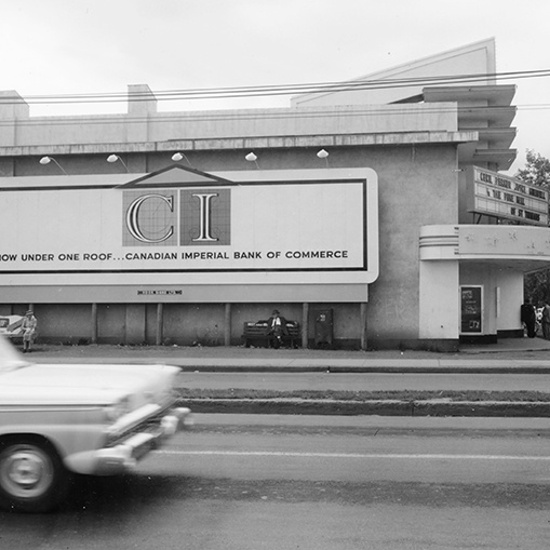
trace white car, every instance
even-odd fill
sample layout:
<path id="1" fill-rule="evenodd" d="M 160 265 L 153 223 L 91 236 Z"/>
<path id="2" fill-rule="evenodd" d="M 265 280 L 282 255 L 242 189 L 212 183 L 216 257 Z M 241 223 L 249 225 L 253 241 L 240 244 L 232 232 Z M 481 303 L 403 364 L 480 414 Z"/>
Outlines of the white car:
<path id="1" fill-rule="evenodd" d="M 0 318 L 0 334 L 1 334 L 13 340 L 22 340 L 24 331 L 23 332 L 22 324 L 25 316 L 15 315 L 2 315 Z"/>
<path id="2" fill-rule="evenodd" d="M 140 459 L 190 422 L 189 409 L 175 407 L 176 400 L 174 384 L 179 367 L 165 365 L 111 364 L 30 364 L 4 337 L 0 336 L 0 506 L 5 509 L 27 512 L 47 512 L 58 506 L 67 495 L 71 474 L 116 475 L 132 469 Z"/>

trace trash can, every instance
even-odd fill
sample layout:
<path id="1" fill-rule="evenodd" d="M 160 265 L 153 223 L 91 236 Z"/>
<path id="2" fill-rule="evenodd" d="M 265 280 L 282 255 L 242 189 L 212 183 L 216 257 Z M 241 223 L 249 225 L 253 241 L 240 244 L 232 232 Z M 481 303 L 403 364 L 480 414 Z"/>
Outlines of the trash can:
<path id="1" fill-rule="evenodd" d="M 329 308 L 330 309 L 321 309 L 315 311 L 315 322 L 314 326 L 315 332 L 314 331 L 315 339 L 315 347 L 320 348 L 328 349 L 333 347 L 333 310 Z"/>

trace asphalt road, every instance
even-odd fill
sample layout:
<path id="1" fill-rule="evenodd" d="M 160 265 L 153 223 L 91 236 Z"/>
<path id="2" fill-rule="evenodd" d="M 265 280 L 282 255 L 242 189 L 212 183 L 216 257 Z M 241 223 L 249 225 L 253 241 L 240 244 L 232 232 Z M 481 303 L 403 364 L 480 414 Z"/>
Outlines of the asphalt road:
<path id="1" fill-rule="evenodd" d="M 320 391 L 326 390 L 345 391 L 362 391 L 423 390 L 431 391 L 444 390 L 479 390 L 508 391 L 526 390 L 546 392 L 550 392 L 550 374 L 429 374 L 417 373 L 413 374 L 405 373 L 394 374 L 386 373 L 364 373 L 360 374 L 348 373 L 267 373 L 187 372 L 178 375 L 178 386 L 194 389 L 206 388 L 211 389 L 227 389 L 231 388 L 272 390 L 281 391 L 303 390 Z"/>
<path id="2" fill-rule="evenodd" d="M 133 475 L 117 478 L 79 480 L 72 497 L 58 513 L 41 516 L 0 514 L 0 547 L 12 550 L 33 548 L 82 550 L 109 549 L 173 549 L 246 550 L 271 549 L 331 550 L 366 549 L 401 550 L 470 548 L 539 550 L 548 546 L 550 493 L 550 441 L 547 422 L 539 419 L 529 424 L 503 425 L 503 419 L 391 419 L 360 418 L 278 417 L 238 417 L 198 416 L 195 430 L 182 434 L 142 463 Z"/>

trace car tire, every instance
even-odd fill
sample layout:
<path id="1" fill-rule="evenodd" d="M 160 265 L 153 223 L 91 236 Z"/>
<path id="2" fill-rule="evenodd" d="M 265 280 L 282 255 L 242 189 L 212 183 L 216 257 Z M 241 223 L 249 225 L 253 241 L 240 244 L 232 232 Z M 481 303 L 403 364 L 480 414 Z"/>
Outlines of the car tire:
<path id="1" fill-rule="evenodd" d="M 29 439 L 11 440 L 0 444 L 0 504 L 3 508 L 13 511 L 35 513 L 41 513 L 48 512 L 56 508 L 65 497 L 69 486 L 69 473 L 64 467 L 58 454 L 52 445 L 45 441 Z"/>

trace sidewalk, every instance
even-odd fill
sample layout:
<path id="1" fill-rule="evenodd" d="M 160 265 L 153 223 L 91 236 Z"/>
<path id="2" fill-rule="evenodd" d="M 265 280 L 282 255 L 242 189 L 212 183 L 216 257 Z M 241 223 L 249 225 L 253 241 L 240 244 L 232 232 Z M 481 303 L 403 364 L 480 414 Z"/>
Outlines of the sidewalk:
<path id="1" fill-rule="evenodd" d="M 237 372 L 312 372 L 329 370 L 333 372 L 382 372 L 481 373 L 486 372 L 497 373 L 516 372 L 550 373 L 550 342 L 540 338 L 504 339 L 493 345 L 475 346 L 463 345 L 457 353 L 447 353 L 405 350 L 371 351 L 288 349 L 245 348 L 241 346 L 191 347 L 89 345 L 85 346 L 59 346 L 38 345 L 28 358 L 38 362 L 134 363 L 155 362 L 164 362 L 182 367 L 184 371 L 191 370 Z"/>

